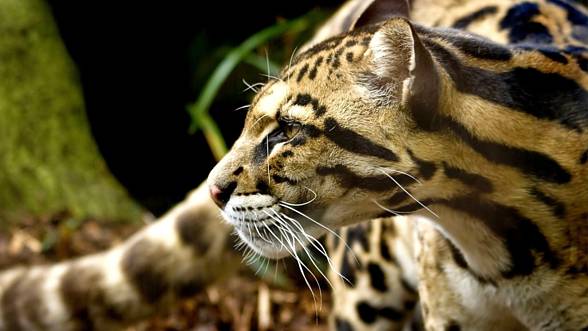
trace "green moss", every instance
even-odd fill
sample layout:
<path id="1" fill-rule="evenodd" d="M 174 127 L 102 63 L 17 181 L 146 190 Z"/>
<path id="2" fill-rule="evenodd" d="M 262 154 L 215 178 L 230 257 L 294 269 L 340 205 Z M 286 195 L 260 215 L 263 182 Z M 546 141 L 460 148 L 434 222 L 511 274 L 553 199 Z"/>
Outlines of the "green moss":
<path id="1" fill-rule="evenodd" d="M 64 47 L 47 6 L 41 0 L 0 0 L 0 222 L 4 223 L 15 220 L 27 215 L 49 215 L 68 210 L 74 217 L 94 217 L 102 219 L 127 220 L 138 218 L 140 210 L 109 172 L 92 138 L 85 114 L 83 98 L 76 71 Z"/>

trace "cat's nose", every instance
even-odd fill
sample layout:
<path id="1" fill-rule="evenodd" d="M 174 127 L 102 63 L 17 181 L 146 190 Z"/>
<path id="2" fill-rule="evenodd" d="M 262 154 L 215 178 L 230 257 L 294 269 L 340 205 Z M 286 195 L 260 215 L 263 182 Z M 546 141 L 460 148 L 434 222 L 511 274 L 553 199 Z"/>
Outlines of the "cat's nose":
<path id="1" fill-rule="evenodd" d="M 210 195 L 213 200 L 221 209 L 225 207 L 236 187 L 236 183 L 232 182 L 224 187 L 221 187 L 215 184 L 210 185 L 209 188 Z"/>

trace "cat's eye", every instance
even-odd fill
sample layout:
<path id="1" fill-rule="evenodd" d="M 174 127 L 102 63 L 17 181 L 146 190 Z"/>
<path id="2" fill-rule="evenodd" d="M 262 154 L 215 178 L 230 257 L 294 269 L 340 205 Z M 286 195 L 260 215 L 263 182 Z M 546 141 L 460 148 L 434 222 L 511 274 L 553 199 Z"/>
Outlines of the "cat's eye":
<path id="1" fill-rule="evenodd" d="M 301 129 L 301 125 L 300 123 L 288 118 L 281 118 L 279 121 L 280 129 L 288 140 L 294 138 L 299 133 Z"/>

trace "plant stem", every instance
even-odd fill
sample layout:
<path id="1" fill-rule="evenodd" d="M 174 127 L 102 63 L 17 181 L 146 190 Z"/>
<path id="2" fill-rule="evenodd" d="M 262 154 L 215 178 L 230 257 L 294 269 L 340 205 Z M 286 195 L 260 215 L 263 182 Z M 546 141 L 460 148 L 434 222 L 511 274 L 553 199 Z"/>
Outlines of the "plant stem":
<path id="1" fill-rule="evenodd" d="M 245 40 L 242 44 L 230 51 L 220 64 L 216 68 L 208 80 L 195 103 L 188 105 L 187 110 L 192 119 L 192 124 L 190 128 L 190 133 L 195 133 L 198 129 L 202 129 L 205 136 L 216 159 L 219 160 L 227 152 L 227 146 L 218 127 L 209 114 L 209 108 L 222 85 L 227 78 L 234 69 L 252 50 L 271 39 L 283 34 L 287 31 L 299 31 L 305 29 L 310 23 L 309 15 L 306 15 L 290 21 L 281 22 L 260 31 Z"/>

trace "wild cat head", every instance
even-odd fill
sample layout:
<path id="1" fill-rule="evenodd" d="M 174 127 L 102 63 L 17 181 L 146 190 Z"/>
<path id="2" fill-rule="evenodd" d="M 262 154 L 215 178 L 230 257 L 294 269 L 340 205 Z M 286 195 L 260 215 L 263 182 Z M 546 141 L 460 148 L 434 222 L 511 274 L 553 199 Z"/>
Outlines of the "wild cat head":
<path id="1" fill-rule="evenodd" d="M 298 55 L 277 79 L 269 82 L 254 98 L 241 135 L 230 151 L 213 170 L 208 179 L 212 196 L 221 209 L 226 220 L 233 224 L 242 239 L 257 252 L 269 257 L 285 256 L 333 228 L 362 221 L 382 213 L 382 206 L 378 201 L 389 199 L 400 193 L 411 195 L 402 186 L 417 181 L 411 174 L 418 165 L 410 150 L 410 131 L 427 120 L 419 117 L 418 111 L 437 99 L 433 61 L 409 22 L 402 18 L 395 18 L 383 23 L 367 26 L 327 40 Z M 425 80 L 418 76 L 425 72 L 432 73 Z"/>

